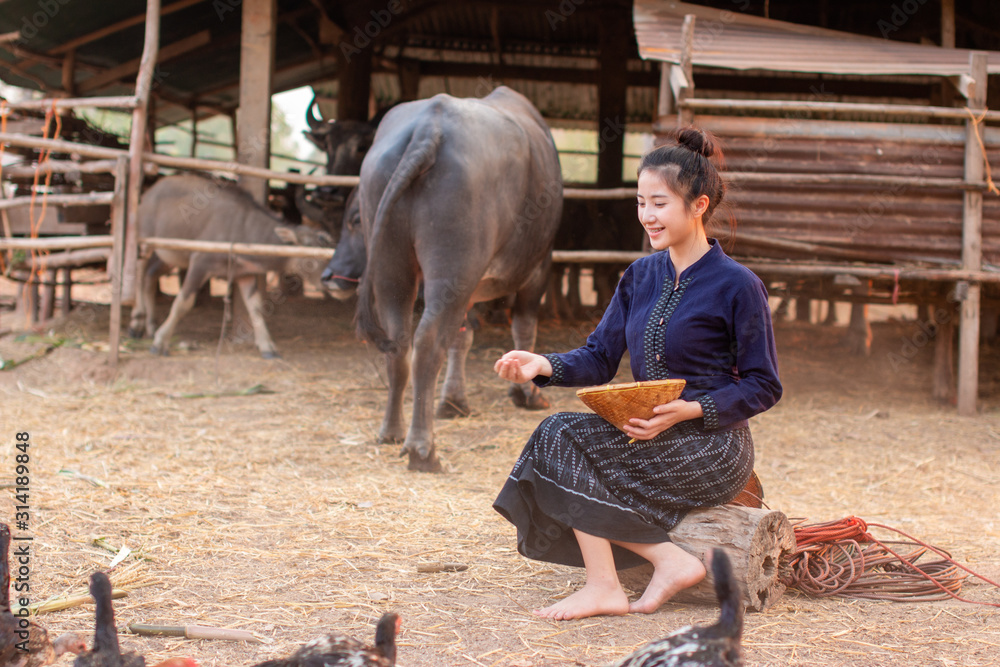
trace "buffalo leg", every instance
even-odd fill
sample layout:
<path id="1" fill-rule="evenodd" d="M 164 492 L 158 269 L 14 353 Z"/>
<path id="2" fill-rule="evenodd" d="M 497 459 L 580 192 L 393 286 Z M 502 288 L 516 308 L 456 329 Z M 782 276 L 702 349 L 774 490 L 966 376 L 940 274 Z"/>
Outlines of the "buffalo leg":
<path id="1" fill-rule="evenodd" d="M 433 399 L 440 370 L 454 334 L 460 327 L 465 315 L 465 306 L 468 302 L 468 295 L 460 294 L 446 281 L 426 280 L 424 288 L 425 308 L 414 337 L 413 374 L 413 416 L 403 449 L 409 454 L 409 470 L 437 472 L 441 467 L 434 450 L 433 427 Z"/>
<path id="2" fill-rule="evenodd" d="M 436 411 L 436 418 L 445 418 L 464 417 L 469 415 L 470 411 L 465 388 L 465 371 L 467 354 L 472 345 L 474 333 L 467 317 L 465 323 L 459 328 L 448 350 L 446 375 L 442 391 L 441 399 Z"/>
<path id="3" fill-rule="evenodd" d="M 385 303 L 387 307 L 380 307 L 379 318 L 389 339 L 395 342 L 395 350 L 386 353 L 389 394 L 387 406 L 378 438 L 381 443 L 403 443 L 407 434 L 403 416 L 404 395 L 410 374 L 411 331 L 413 319 L 413 309 L 416 298 L 416 282 L 415 278 L 408 287 L 401 283 L 388 286 L 378 303 Z"/>
<path id="4" fill-rule="evenodd" d="M 257 274 L 242 276 L 236 280 L 241 292 L 254 333 L 256 345 L 264 359 L 272 359 L 280 357 L 269 334 L 263 314 L 263 302 Z"/>
<path id="5" fill-rule="evenodd" d="M 140 258 L 137 264 L 136 273 L 139 278 L 139 283 L 136 295 L 136 303 L 131 312 L 128 335 L 133 338 L 152 337 L 155 332 L 155 303 L 159 278 L 169 271 L 169 267 L 154 253 L 147 259 Z"/>
<path id="6" fill-rule="evenodd" d="M 197 254 L 192 254 L 189 268 L 177 296 L 173 302 L 169 315 L 161 326 L 157 329 L 153 338 L 153 344 L 150 350 L 153 354 L 160 354 L 164 355 L 168 353 L 170 339 L 177 324 L 191 309 L 194 305 L 198 291 L 201 287 L 210 277 L 209 273 L 200 267 L 195 260 Z"/>
<path id="7" fill-rule="evenodd" d="M 545 287 L 545 277 L 549 270 L 545 266 L 539 278 L 537 273 L 517 295 L 512 312 L 512 333 L 515 349 L 533 351 L 536 340 L 539 303 Z M 532 410 L 548 409 L 550 405 L 536 385 L 531 381 L 521 384 L 512 384 L 508 393 L 515 405 Z"/>

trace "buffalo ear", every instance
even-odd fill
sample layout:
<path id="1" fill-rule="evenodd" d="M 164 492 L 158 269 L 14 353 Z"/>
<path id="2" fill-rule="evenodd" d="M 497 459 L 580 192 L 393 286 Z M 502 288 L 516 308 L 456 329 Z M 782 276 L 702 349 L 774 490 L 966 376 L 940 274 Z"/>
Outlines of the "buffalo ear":
<path id="1" fill-rule="evenodd" d="M 277 226 L 275 229 L 275 233 L 284 244 L 294 245 L 298 243 L 298 239 L 295 231 L 293 228 L 285 226 Z"/>

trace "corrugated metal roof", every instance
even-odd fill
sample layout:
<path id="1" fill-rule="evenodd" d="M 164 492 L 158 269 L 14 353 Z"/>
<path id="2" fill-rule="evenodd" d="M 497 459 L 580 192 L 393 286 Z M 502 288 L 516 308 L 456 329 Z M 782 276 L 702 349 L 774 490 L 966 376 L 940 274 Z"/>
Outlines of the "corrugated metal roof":
<path id="1" fill-rule="evenodd" d="M 926 75 L 951 76 L 969 72 L 970 51 L 900 42 L 790 23 L 669 0 L 635 0 L 633 10 L 635 32 L 641 57 L 678 64 L 681 52 L 681 31 L 685 14 L 696 15 L 692 60 L 694 65 L 739 70 L 759 70 L 839 74 L 882 75 Z M 1000 52 L 988 51 L 988 72 L 1000 74 Z"/>

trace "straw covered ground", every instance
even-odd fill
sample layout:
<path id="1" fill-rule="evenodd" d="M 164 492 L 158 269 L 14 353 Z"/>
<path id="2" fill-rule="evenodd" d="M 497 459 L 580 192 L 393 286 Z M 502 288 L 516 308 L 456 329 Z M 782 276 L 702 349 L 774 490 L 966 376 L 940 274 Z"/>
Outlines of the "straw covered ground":
<path id="1" fill-rule="evenodd" d="M 369 640 L 379 614 L 394 609 L 404 618 L 398 661 L 403 667 L 604 665 L 685 624 L 712 622 L 716 608 L 668 603 L 657 614 L 558 622 L 536 619 L 529 611 L 581 586 L 582 572 L 525 560 L 515 552 L 512 528 L 491 509 L 491 502 L 527 437 L 546 413 L 518 411 L 489 368 L 511 339 L 506 328 L 483 326 L 469 358 L 471 417 L 437 424 L 437 444 L 446 472 L 436 475 L 409 473 L 397 447 L 374 443 L 386 397 L 382 359 L 353 337 L 350 309 L 330 301 L 302 298 L 279 305 L 269 321 L 283 360 L 262 361 L 251 344 L 217 344 L 222 310 L 218 303 L 196 310 L 178 328 L 180 346 L 169 358 L 152 358 L 142 344 L 130 344 L 117 371 L 106 366 L 107 307 L 85 303 L 53 330 L 70 342 L 0 374 L 0 518 L 14 518 L 15 432 L 30 432 L 31 603 L 85 591 L 88 574 L 108 566 L 120 546 L 133 553 L 112 571 L 112 581 L 129 592 L 114 604 L 124 647 L 146 653 L 148 665 L 171 655 L 193 655 L 206 667 L 248 665 L 282 655 L 330 628 Z M 927 398 L 931 351 L 914 320 L 877 324 L 875 350 L 869 359 L 850 358 L 841 344 L 844 329 L 784 322 L 777 325 L 785 397 L 777 407 L 753 420 L 758 469 L 770 507 L 814 523 L 854 516 L 896 527 L 938 546 L 987 577 L 1000 580 L 1000 355 L 994 347 L 984 350 L 982 415 L 966 419 Z M 908 603 L 810 598 L 791 590 L 767 612 L 747 614 L 744 642 L 747 665 L 991 665 L 1000 653 L 1000 609 L 955 601 Z M 217 626 L 252 631 L 260 643 L 141 637 L 125 633 L 128 623 Z M 91 632 L 92 605 L 40 615 L 50 630 Z M 580 344 L 589 324 L 541 327 L 539 349 L 565 349 Z M 18 361 L 45 350 L 52 338 L 0 336 L 0 357 Z M 554 411 L 583 409 L 571 389 L 546 390 Z M 961 592 L 970 598 L 1000 602 L 1000 590 L 969 580 Z M 418 565 L 461 563 L 463 571 L 422 573 Z"/>

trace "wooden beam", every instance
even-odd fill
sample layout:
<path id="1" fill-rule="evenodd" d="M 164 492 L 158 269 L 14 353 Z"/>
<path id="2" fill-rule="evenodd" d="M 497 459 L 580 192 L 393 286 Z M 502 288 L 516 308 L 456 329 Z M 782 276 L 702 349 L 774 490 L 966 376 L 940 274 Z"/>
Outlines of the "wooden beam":
<path id="1" fill-rule="evenodd" d="M 975 415 L 977 411 L 979 354 L 981 284 L 970 283 L 960 306 L 957 407 L 959 414 L 967 416 Z M 982 218 L 983 193 L 970 190 L 963 194 L 962 255 L 962 268 L 967 271 L 980 271 L 982 267 Z M 970 118 L 966 123 L 966 136 L 964 178 L 967 182 L 980 183 L 984 181 L 985 169 L 985 157 L 979 135 L 985 130 Z M 969 106 L 976 114 L 986 107 L 987 67 L 987 53 L 973 51 L 970 55 L 970 74 L 974 81 L 973 95 L 969 100 Z"/>
<path id="2" fill-rule="evenodd" d="M 242 27 L 241 37 L 239 107 L 237 118 L 237 162 L 263 168 L 268 168 L 270 156 L 270 117 L 273 80 L 276 15 L 276 0 L 244 0 L 242 4 Z M 238 182 L 258 203 L 265 204 L 267 195 L 267 182 L 263 179 L 242 174 Z"/>
<path id="3" fill-rule="evenodd" d="M 147 0 L 144 45 L 135 88 L 136 105 L 132 115 L 129 149 L 129 174 L 127 186 L 127 215 L 122 252 L 123 259 L 121 299 L 124 305 L 133 305 L 135 292 L 135 269 L 137 262 L 137 214 L 144 175 L 143 164 L 144 142 L 146 134 L 147 110 L 157 56 L 160 33 L 160 0 Z"/>
<path id="4" fill-rule="evenodd" d="M 17 102 L 9 102 L 5 105 L 7 109 L 34 110 L 46 111 L 54 106 L 58 109 L 93 108 L 134 109 L 137 99 L 133 96 L 111 96 L 109 97 L 72 98 L 48 98 L 40 100 L 32 100 Z"/>
<path id="5" fill-rule="evenodd" d="M 136 58 L 92 76 L 76 85 L 79 92 L 84 93 L 98 89 L 117 82 L 123 78 L 130 77 L 138 72 L 141 62 L 141 58 Z M 211 42 L 211 34 L 209 30 L 202 30 L 197 33 L 161 48 L 157 56 L 157 63 L 165 62 L 208 44 Z"/>
<path id="6" fill-rule="evenodd" d="M 44 195 L 45 201 L 50 205 L 59 205 L 64 206 L 106 204 L 111 203 L 111 193 L 96 192 L 94 193 L 68 194 L 50 194 Z M 28 206 L 32 205 L 32 199 L 36 199 L 36 203 L 41 201 L 42 195 L 36 197 L 24 196 L 0 199 L 0 210 Z"/>
<path id="7" fill-rule="evenodd" d="M 207 241 L 158 237 L 149 237 L 141 240 L 142 245 L 152 248 L 171 249 L 198 252 L 227 254 L 231 253 L 252 256 L 301 257 L 330 260 L 334 253 L 334 248 L 323 248 L 294 245 L 262 244 Z"/>
<path id="8" fill-rule="evenodd" d="M 76 69 L 75 65 L 76 61 L 76 50 L 69 50 L 66 54 L 63 60 L 61 80 L 62 78 L 62 87 L 68 97 L 74 97 L 78 94 L 75 82 L 75 77 Z"/>
<path id="9" fill-rule="evenodd" d="M 59 55 L 130 27 L 144 23 L 147 15 L 143 13 L 106 26 L 100 29 L 63 43 L 48 51 L 48 55 Z M 163 8 L 160 15 L 164 16 L 200 3 L 205 0 L 180 0 Z"/>
<path id="10" fill-rule="evenodd" d="M 956 40 L 955 17 L 955 0 L 941 0 L 941 26 L 940 45 L 945 48 L 955 48 Z"/>
<path id="11" fill-rule="evenodd" d="M 660 65 L 660 81 L 658 89 L 658 95 L 657 116 L 660 118 L 671 115 L 675 112 L 675 97 L 671 89 L 672 71 L 675 66 L 671 63 L 662 62 Z"/>
<path id="12" fill-rule="evenodd" d="M 695 14 L 686 14 L 682 26 L 681 42 L 682 48 L 678 70 L 683 74 L 686 85 L 683 90 L 685 96 L 677 99 L 678 115 L 677 120 L 679 126 L 684 127 L 693 123 L 693 111 L 683 103 L 694 95 L 693 68 L 693 44 L 695 25 Z"/>
<path id="13" fill-rule="evenodd" d="M 113 245 L 113 237 L 109 235 L 94 235 L 92 236 L 79 236 L 36 238 L 14 238 L 10 237 L 0 238 L 0 249 L 64 250 L 98 248 L 109 247 Z"/>

